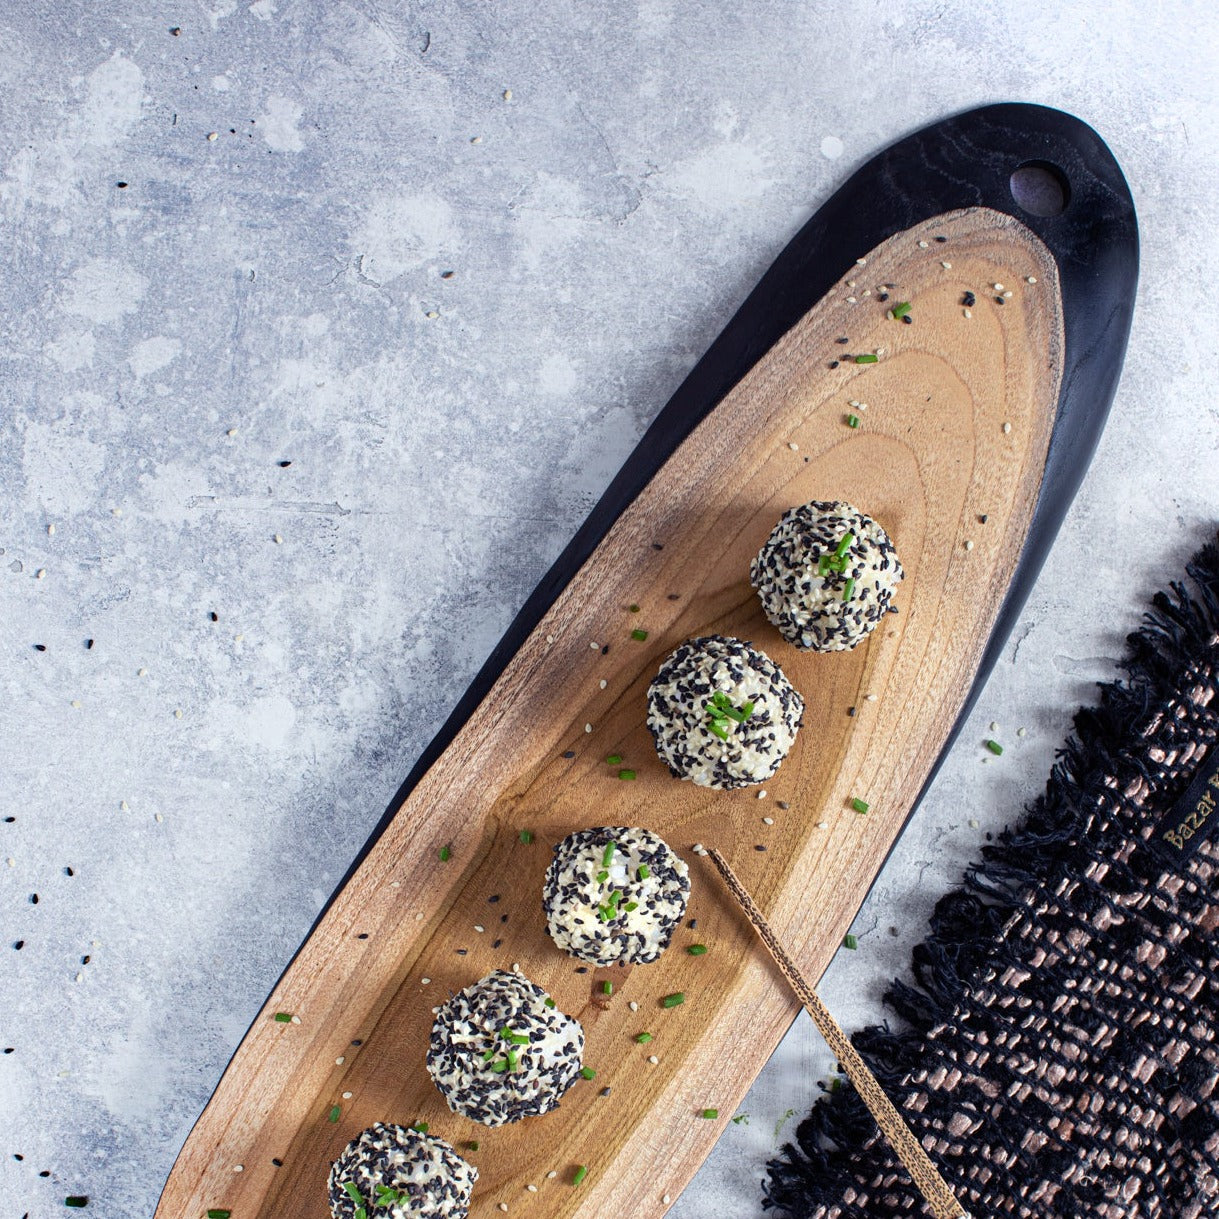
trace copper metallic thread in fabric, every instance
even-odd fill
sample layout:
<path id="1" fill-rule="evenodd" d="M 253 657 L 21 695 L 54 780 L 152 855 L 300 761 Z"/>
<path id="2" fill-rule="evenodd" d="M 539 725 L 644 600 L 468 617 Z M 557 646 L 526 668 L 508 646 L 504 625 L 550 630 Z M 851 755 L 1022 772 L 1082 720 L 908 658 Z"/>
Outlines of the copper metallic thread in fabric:
<path id="1" fill-rule="evenodd" d="M 712 848 L 710 857 L 795 993 L 811 1016 L 818 1029 L 925 1199 L 935 1219 L 970 1219 L 899 1112 L 824 1004 L 787 954 L 761 912 L 719 851 Z"/>

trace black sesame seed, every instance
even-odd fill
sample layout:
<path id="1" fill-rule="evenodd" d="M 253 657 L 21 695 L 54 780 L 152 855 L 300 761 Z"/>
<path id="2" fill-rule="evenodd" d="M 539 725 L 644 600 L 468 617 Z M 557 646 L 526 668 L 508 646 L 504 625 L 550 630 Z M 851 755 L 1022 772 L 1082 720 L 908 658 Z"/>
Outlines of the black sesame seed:
<path id="1" fill-rule="evenodd" d="M 75 875 L 73 868 L 70 866 L 65 866 L 65 875 L 71 877 Z"/>
<path id="2" fill-rule="evenodd" d="M 16 940 L 13 945 L 14 950 L 20 950 L 24 947 L 25 941 L 23 940 Z"/>
<path id="3" fill-rule="evenodd" d="M 468 950 L 464 948 L 460 948 L 455 950 L 457 955 L 463 955 L 461 956 L 467 955 Z"/>
<path id="4" fill-rule="evenodd" d="M 842 336 L 835 340 L 837 344 L 842 345 L 849 343 L 849 338 L 846 336 Z"/>
<path id="5" fill-rule="evenodd" d="M 366 940 L 370 937 L 368 933 L 359 933 L 356 937 L 360 940 Z"/>
<path id="6" fill-rule="evenodd" d="M 902 318 L 902 323 L 908 325 L 913 324 L 913 317 L 909 314 L 905 314 Z"/>
<path id="7" fill-rule="evenodd" d="M 978 519 L 980 524 L 986 524 L 988 520 L 988 514 L 981 514 Z"/>
<path id="8" fill-rule="evenodd" d="M 575 973 L 580 974 L 586 974 L 588 971 L 587 967 L 583 966 L 575 968 Z"/>
<path id="9" fill-rule="evenodd" d="M 501 916 L 501 923 L 505 923 L 508 921 L 509 917 L 506 913 Z"/>
<path id="10" fill-rule="evenodd" d="M 278 464 L 280 468 L 289 468 L 292 464 L 291 460 L 280 460 Z"/>
<path id="11" fill-rule="evenodd" d="M 601 649 L 601 654 L 603 655 L 607 654 L 610 650 L 610 645 L 606 644 Z"/>
<path id="12" fill-rule="evenodd" d="M 883 302 L 888 300 L 889 296 L 887 292 L 883 292 L 878 294 L 878 300 Z"/>
<path id="13" fill-rule="evenodd" d="M 994 298 L 995 302 L 999 305 L 1005 305 L 1005 300 L 1001 295 L 996 295 Z"/>
<path id="14" fill-rule="evenodd" d="M 680 599 L 680 594 L 675 593 L 671 593 L 667 595 L 667 599 L 671 601 L 675 601 Z"/>
<path id="15" fill-rule="evenodd" d="M 496 938 L 498 939 L 494 940 L 492 945 L 493 949 L 499 948 L 502 944 L 504 940 Z"/>
<path id="16" fill-rule="evenodd" d="M 848 717 L 854 717 L 856 714 L 856 706 L 850 706 L 847 711 Z"/>
<path id="17" fill-rule="evenodd" d="M 488 903 L 498 903 L 501 899 L 499 894 L 493 894 L 488 897 Z"/>
<path id="18" fill-rule="evenodd" d="M 358 1047 L 362 1045 L 363 1043 L 361 1039 L 353 1039 L 350 1044 L 353 1046 Z"/>
<path id="19" fill-rule="evenodd" d="M 30 903 L 35 905 L 39 903 L 39 895 L 36 893 L 32 893 L 29 899 Z"/>
<path id="20" fill-rule="evenodd" d="M 90 638 L 85 641 L 85 646 L 87 650 L 91 650 L 94 645 L 94 639 Z"/>
<path id="21" fill-rule="evenodd" d="M 567 750 L 562 753 L 561 758 L 569 760 L 575 757 L 576 755 L 574 750 Z"/>
<path id="22" fill-rule="evenodd" d="M 652 548 L 657 551 L 662 551 L 664 548 L 663 544 L 655 542 L 652 543 Z"/>
<path id="23" fill-rule="evenodd" d="M 937 235 L 934 239 L 937 243 L 946 243 L 948 239 L 946 236 L 941 235 Z"/>
<path id="24" fill-rule="evenodd" d="M 966 307 L 972 307 L 976 302 L 976 298 L 974 293 L 970 291 L 966 291 L 963 295 L 961 303 Z"/>
<path id="25" fill-rule="evenodd" d="M 828 363 L 828 368 L 832 370 L 839 367 L 839 361 L 835 360 Z"/>
<path id="26" fill-rule="evenodd" d="M 219 622 L 218 614 L 214 611 L 210 611 L 209 617 L 212 622 Z"/>
<path id="27" fill-rule="evenodd" d="M 755 844 L 754 848 L 756 852 L 764 852 L 768 849 L 764 844 Z"/>
<path id="28" fill-rule="evenodd" d="M 33 644 L 34 650 L 41 652 L 45 652 L 47 649 L 46 645 L 42 644 Z"/>
<path id="29" fill-rule="evenodd" d="M 277 1167 L 283 1167 L 283 1161 L 277 1158 L 272 1158 L 272 1164 Z"/>

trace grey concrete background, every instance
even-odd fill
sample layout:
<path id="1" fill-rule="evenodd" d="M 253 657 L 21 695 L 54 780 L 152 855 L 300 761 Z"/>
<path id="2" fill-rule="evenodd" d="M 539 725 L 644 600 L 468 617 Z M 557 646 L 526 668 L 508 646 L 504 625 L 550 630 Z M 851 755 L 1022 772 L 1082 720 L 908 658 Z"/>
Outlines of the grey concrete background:
<path id="1" fill-rule="evenodd" d="M 101 1219 L 149 1215 L 178 1149 L 255 1011 L 425 742 L 653 416 L 785 241 L 854 167 L 895 137 L 956 109 L 1007 98 L 1057 104 L 1094 124 L 1124 164 L 1140 209 L 1145 259 L 1133 339 L 1111 423 L 1075 507 L 977 712 L 858 919 L 859 952 L 839 954 L 822 991 L 848 1027 L 876 1018 L 885 981 L 902 969 L 930 906 L 994 829 L 1039 789 L 1074 708 L 1105 678 L 1150 594 L 1216 526 L 1216 311 L 1219 18 L 1213 6 L 1173 3 L 755 3 L 302 0 L 10 1 L 0 14 L 0 690 L 0 927 L 0 1180 L 0 1216 L 48 1216 L 79 1192 Z M 814 1099 L 829 1058 L 806 1021 L 799 1020 L 673 1214 L 758 1214 L 764 1162 Z M 979 744 L 993 718 L 1010 749 L 992 763 Z"/>

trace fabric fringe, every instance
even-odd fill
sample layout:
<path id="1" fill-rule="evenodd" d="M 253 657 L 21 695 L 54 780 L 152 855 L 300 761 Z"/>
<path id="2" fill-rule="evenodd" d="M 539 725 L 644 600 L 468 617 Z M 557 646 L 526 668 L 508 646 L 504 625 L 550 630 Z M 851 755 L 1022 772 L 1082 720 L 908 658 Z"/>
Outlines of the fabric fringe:
<path id="1" fill-rule="evenodd" d="M 887 1023 L 862 1029 L 851 1039 L 884 1087 L 894 1089 L 919 1066 L 926 1033 L 949 1018 L 982 970 L 1004 961 L 1002 929 L 1019 907 L 1023 895 L 1038 885 L 1052 889 L 1074 857 L 1067 847 L 1089 834 L 1089 796 L 1118 766 L 1121 747 L 1145 728 L 1158 707 L 1175 693 L 1188 666 L 1213 648 L 1219 633 L 1219 544 L 1206 544 L 1185 567 L 1190 584 L 1175 582 L 1154 597 L 1140 629 L 1128 636 L 1123 680 L 1100 684 L 1098 704 L 1075 714 L 1073 735 L 1058 752 L 1044 793 L 1028 808 L 1019 826 L 1004 830 L 964 875 L 962 887 L 942 897 L 934 909 L 927 938 L 912 951 L 913 984 L 895 979 L 884 998 L 906 1027 L 896 1032 Z M 842 1086 L 818 1101 L 768 1167 L 763 1206 L 797 1219 L 841 1203 L 846 1173 L 878 1128 L 856 1093 L 843 1078 Z M 1120 761 L 1127 769 L 1138 760 L 1122 753 Z"/>

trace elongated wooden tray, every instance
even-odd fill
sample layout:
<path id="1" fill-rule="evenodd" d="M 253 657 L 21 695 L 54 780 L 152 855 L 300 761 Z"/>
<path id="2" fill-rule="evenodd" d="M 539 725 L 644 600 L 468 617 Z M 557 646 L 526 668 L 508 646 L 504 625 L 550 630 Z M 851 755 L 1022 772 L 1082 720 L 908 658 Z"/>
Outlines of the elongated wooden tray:
<path id="1" fill-rule="evenodd" d="M 798 319 L 749 371 L 716 357 L 733 384 L 680 429 L 662 415 L 651 452 L 632 459 L 594 533 L 587 526 L 529 605 L 270 996 L 182 1151 L 157 1209 L 158 1219 L 229 1209 L 234 1219 L 325 1219 L 327 1169 L 349 1139 L 376 1121 L 425 1122 L 479 1167 L 472 1215 L 660 1215 L 689 1179 L 796 1013 L 796 1004 L 693 844 L 719 846 L 809 977 L 819 978 L 950 739 L 1013 604 L 1013 580 L 1030 579 L 1095 442 L 1115 377 L 1068 403 L 1061 388 L 1081 370 L 1069 349 L 1080 269 L 1006 208 L 939 208 L 863 248 L 847 242 L 845 270 Z M 664 656 L 685 638 L 712 631 L 748 638 L 775 658 L 807 700 L 803 727 L 793 752 L 765 791 L 713 792 L 673 780 L 656 757 L 644 723 L 646 687 Z M 519 967 L 583 1023 L 594 1080 L 576 1083 L 556 1113 L 492 1131 L 450 1113 L 423 1069 L 434 1004 L 495 968 Z M 785 508 L 812 499 L 847 499 L 885 524 L 907 571 L 894 614 L 855 652 L 808 656 L 787 645 L 765 620 L 748 583 L 749 562 Z M 692 866 L 691 920 L 657 965 L 592 970 L 560 953 L 544 934 L 539 895 L 552 844 L 576 827 L 640 823 L 660 833 Z M 1053 115 L 1065 153 L 1093 135 L 1072 119 L 1030 107 L 994 107 L 974 113 L 1022 132 Z M 1120 361 L 1130 308 L 1110 301 L 1109 350 Z M 1077 208 L 1082 188 L 1113 174 L 1067 169 Z M 623 782 L 608 756 L 617 753 L 639 777 Z M 1101 211 L 1109 239 L 1122 215 L 1116 205 Z M 731 353 L 744 366 L 759 328 Z M 680 990 L 685 1004 L 666 1010 L 661 998 Z M 911 323 L 887 315 L 908 300 Z M 947 143 L 959 149 L 964 115 Z"/>

